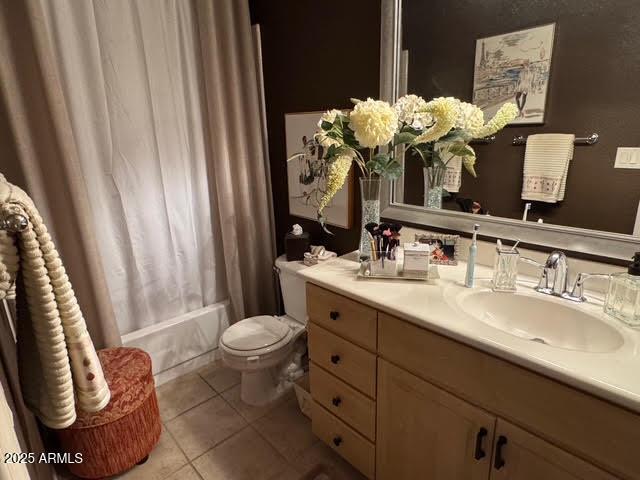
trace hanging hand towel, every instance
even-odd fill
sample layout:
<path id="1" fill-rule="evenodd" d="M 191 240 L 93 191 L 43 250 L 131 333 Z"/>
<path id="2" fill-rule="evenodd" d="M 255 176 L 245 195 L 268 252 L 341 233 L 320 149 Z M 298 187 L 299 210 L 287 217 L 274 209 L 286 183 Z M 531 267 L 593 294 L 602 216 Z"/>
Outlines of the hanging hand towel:
<path id="1" fill-rule="evenodd" d="M 110 392 L 94 347 L 68 277 L 46 227 L 32 201 L 24 191 L 6 181 L 0 173 L 0 227 L 18 223 L 15 219 L 26 219 L 26 224 L 21 226 L 15 237 L 2 232 L 0 236 L 0 299 L 14 295 L 13 284 L 19 267 L 26 296 L 26 302 L 18 302 L 19 306 L 26 303 L 26 308 L 18 308 L 17 320 L 20 380 L 26 405 L 50 428 L 61 429 L 72 425 L 76 418 L 76 406 L 83 411 L 95 412 L 104 408 L 110 400 Z"/>
<path id="2" fill-rule="evenodd" d="M 462 168 L 462 157 L 458 156 L 454 156 L 447 162 L 446 166 L 446 170 L 444 174 L 443 187 L 446 191 L 451 193 L 455 193 L 459 192 L 461 186 Z"/>
<path id="3" fill-rule="evenodd" d="M 573 155 L 575 135 L 570 134 L 537 134 L 528 136 L 526 146 L 523 178 L 522 199 L 555 203 L 564 199 L 569 165 Z"/>

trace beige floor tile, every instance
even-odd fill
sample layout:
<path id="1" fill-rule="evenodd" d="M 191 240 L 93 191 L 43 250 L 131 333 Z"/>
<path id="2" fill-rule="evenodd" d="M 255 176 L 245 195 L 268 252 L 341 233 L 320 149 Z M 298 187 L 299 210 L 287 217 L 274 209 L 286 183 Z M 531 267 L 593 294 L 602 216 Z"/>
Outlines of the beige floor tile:
<path id="1" fill-rule="evenodd" d="M 220 359 L 203 368 L 198 372 L 203 379 L 218 393 L 222 393 L 230 388 L 240 384 L 241 376 L 240 372 L 229 368 L 224 365 Z"/>
<path id="2" fill-rule="evenodd" d="M 247 422 L 220 397 L 217 396 L 167 422 L 166 426 L 190 460 L 195 458 L 240 430 L 246 426 Z"/>
<path id="3" fill-rule="evenodd" d="M 116 477 L 121 480 L 162 480 L 173 473 L 179 470 L 187 463 L 187 459 L 171 436 L 168 431 L 163 431 L 159 443 L 151 453 L 146 463 L 137 466 L 120 476 Z"/>
<path id="4" fill-rule="evenodd" d="M 296 471 L 293 467 L 289 466 L 284 472 L 279 472 L 268 480 L 300 480 L 301 476 L 299 472 Z"/>
<path id="5" fill-rule="evenodd" d="M 279 405 L 295 397 L 293 390 L 289 391 L 279 399 L 272 403 L 264 406 L 257 407 L 245 404 L 240 397 L 240 385 L 236 386 L 222 393 L 222 397 L 250 423 L 262 417 Z"/>
<path id="6" fill-rule="evenodd" d="M 298 457 L 292 460 L 291 463 L 297 471 L 304 475 L 305 480 L 308 473 L 320 467 L 321 471 L 326 472 L 331 480 L 366 480 L 366 477 L 358 471 L 330 448 L 321 442 L 317 442 L 314 446 L 304 452 Z"/>
<path id="7" fill-rule="evenodd" d="M 257 431 L 264 437 L 288 460 L 298 457 L 302 452 L 308 449 L 318 441 L 317 437 L 311 432 L 311 423 L 309 419 L 301 413 L 295 398 L 291 398 L 275 408 L 266 415 L 259 419 L 253 424 Z"/>
<path id="8" fill-rule="evenodd" d="M 216 395 L 216 393 L 197 373 L 188 374 L 166 383 L 157 388 L 157 393 L 159 406 L 162 419 L 166 421 L 173 419 L 182 413 Z"/>
<path id="9" fill-rule="evenodd" d="M 201 477 L 191 465 L 186 465 L 178 471 L 167 478 L 166 480 L 201 480 Z"/>
<path id="10" fill-rule="evenodd" d="M 197 459 L 193 463 L 199 474 L 206 480 L 266 480 L 277 479 L 288 467 L 286 461 L 250 426 L 219 445 Z"/>

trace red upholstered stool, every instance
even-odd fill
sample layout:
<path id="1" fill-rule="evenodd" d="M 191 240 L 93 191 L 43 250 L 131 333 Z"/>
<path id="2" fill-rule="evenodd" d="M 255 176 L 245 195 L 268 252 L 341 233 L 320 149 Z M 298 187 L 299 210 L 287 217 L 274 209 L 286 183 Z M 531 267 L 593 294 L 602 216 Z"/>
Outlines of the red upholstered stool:
<path id="1" fill-rule="evenodd" d="M 159 441 L 162 429 L 150 359 L 147 353 L 139 349 L 122 347 L 100 350 L 98 354 L 111 392 L 111 399 L 106 408 L 96 414 L 79 411 L 75 423 L 67 428 L 57 432 L 64 451 L 71 454 L 82 453 L 83 463 L 68 464 L 69 470 L 78 477 L 92 479 L 106 477 L 124 472 L 144 460 Z"/>

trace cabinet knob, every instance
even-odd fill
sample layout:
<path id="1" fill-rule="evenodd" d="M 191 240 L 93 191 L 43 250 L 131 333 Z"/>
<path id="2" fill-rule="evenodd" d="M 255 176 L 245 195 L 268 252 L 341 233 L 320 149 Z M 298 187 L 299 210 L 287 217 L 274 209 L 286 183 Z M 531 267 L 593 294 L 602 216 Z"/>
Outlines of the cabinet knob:
<path id="1" fill-rule="evenodd" d="M 342 438 L 339 436 L 337 436 L 333 438 L 333 443 L 336 447 L 340 446 L 342 442 Z"/>
<path id="2" fill-rule="evenodd" d="M 481 427 L 478 432 L 476 436 L 475 450 L 474 457 L 476 460 L 480 460 L 486 456 L 486 452 L 482 449 L 483 440 L 488 434 L 487 428 Z"/>
<path id="3" fill-rule="evenodd" d="M 340 397 L 338 396 L 334 396 L 332 400 L 332 404 L 337 407 L 341 404 L 342 401 Z"/>
<path id="4" fill-rule="evenodd" d="M 340 315 L 338 311 L 331 311 L 329 314 L 329 315 L 332 320 L 336 320 L 338 319 Z"/>
<path id="5" fill-rule="evenodd" d="M 338 355 L 331 355 L 330 359 L 333 364 L 338 364 L 340 361 L 340 356 Z"/>
<path id="6" fill-rule="evenodd" d="M 501 469 L 506 463 L 503 457 L 503 448 L 508 442 L 507 438 L 500 434 L 496 443 L 496 451 L 494 461 L 494 468 L 497 470 Z"/>

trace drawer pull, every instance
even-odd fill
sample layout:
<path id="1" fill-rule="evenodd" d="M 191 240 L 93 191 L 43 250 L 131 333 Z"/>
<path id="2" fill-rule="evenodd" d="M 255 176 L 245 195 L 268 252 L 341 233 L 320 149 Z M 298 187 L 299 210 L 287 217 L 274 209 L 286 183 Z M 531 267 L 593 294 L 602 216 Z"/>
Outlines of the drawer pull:
<path id="1" fill-rule="evenodd" d="M 476 436 L 475 452 L 474 456 L 475 460 L 479 460 L 485 457 L 486 453 L 482 447 L 484 437 L 486 437 L 488 433 L 487 428 L 481 427 L 478 432 Z"/>
<path id="2" fill-rule="evenodd" d="M 340 315 L 338 311 L 331 311 L 329 314 L 330 318 L 335 321 L 336 320 L 338 319 Z"/>
<path id="3" fill-rule="evenodd" d="M 338 364 L 340 361 L 340 356 L 338 355 L 331 355 L 331 362 L 334 364 Z"/>
<path id="4" fill-rule="evenodd" d="M 506 436 L 500 435 L 496 443 L 496 450 L 494 462 L 494 468 L 497 470 L 501 469 L 506 463 L 502 455 L 502 449 L 508 442 Z"/>
<path id="5" fill-rule="evenodd" d="M 342 439 L 340 436 L 337 436 L 333 438 L 333 444 L 337 447 L 339 447 L 342 443 L 343 440 Z"/>
<path id="6" fill-rule="evenodd" d="M 333 396 L 332 403 L 335 407 L 338 407 L 341 403 L 342 401 L 340 397 L 338 396 L 334 397 Z"/>

